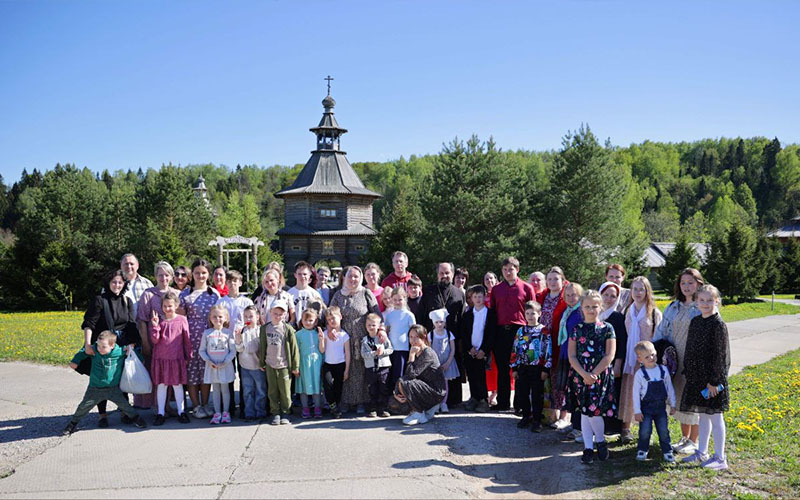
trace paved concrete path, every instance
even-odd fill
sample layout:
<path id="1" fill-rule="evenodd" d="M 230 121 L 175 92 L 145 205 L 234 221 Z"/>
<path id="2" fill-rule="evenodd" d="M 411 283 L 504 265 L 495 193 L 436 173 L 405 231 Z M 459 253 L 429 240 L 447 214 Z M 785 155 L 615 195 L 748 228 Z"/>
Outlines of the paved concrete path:
<path id="1" fill-rule="evenodd" d="M 170 419 L 164 427 L 138 430 L 120 425 L 118 412 L 111 415 L 112 428 L 96 429 L 96 413 L 85 419 L 81 431 L 67 438 L 58 435 L 85 391 L 86 379 L 66 368 L 21 363 L 0 363 L 0 491 L 0 498 L 112 497 L 245 498 L 257 497 L 332 498 L 367 497 L 405 498 L 524 497 L 552 496 L 570 498 L 591 496 L 591 488 L 578 458 L 581 445 L 561 442 L 553 430 L 538 434 L 516 429 L 513 415 L 452 413 L 423 426 L 404 428 L 399 418 L 302 421 L 290 426 L 249 425 L 235 420 L 233 425 L 211 428 L 198 420 L 185 427 Z M 761 363 L 781 353 L 800 347 L 800 314 L 762 318 L 729 324 L 733 373 L 747 365 Z"/>
<path id="2" fill-rule="evenodd" d="M 800 314 L 795 315 L 779 315 L 728 323 L 728 329 L 731 348 L 731 374 L 737 373 L 746 366 L 763 363 L 780 354 L 800 348 Z"/>

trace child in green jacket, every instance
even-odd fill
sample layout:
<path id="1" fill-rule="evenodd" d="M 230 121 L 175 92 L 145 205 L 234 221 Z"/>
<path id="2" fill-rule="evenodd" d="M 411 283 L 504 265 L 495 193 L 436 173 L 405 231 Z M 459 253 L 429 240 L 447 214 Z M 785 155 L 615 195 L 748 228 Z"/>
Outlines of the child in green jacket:
<path id="1" fill-rule="evenodd" d="M 261 326 L 258 358 L 261 369 L 266 371 L 268 395 L 272 420 L 271 425 L 291 424 L 289 417 L 291 410 L 291 376 L 299 377 L 299 351 L 295 336 L 295 330 L 283 320 L 288 307 L 287 302 L 279 299 L 274 302 L 270 311 L 270 322 Z"/>
<path id="2" fill-rule="evenodd" d="M 135 426 L 141 428 L 146 427 L 146 423 L 138 414 L 129 403 L 127 397 L 119 388 L 120 381 L 124 364 L 125 355 L 121 347 L 116 344 L 116 335 L 107 330 L 100 333 L 94 347 L 95 354 L 92 355 L 92 361 L 89 385 L 80 404 L 72 418 L 61 434 L 68 435 L 76 431 L 78 423 L 95 406 L 101 401 L 108 400 L 116 404 L 122 412 L 133 420 Z M 77 368 L 78 364 L 89 356 L 82 348 L 73 358 L 69 366 L 73 369 Z"/>

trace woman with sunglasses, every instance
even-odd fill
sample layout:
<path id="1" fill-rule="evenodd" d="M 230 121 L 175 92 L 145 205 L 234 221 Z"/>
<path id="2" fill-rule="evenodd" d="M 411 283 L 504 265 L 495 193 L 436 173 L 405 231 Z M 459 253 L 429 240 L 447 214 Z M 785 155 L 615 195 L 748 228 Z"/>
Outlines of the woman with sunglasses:
<path id="1" fill-rule="evenodd" d="M 183 291 L 190 284 L 190 280 L 191 276 L 187 267 L 181 265 L 175 268 L 174 277 L 174 282 L 176 290 Z"/>

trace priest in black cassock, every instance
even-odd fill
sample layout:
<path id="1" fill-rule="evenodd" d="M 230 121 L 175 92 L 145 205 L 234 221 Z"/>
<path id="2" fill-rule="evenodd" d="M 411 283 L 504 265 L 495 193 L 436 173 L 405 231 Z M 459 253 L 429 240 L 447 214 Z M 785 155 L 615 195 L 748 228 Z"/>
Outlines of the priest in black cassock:
<path id="1" fill-rule="evenodd" d="M 455 269 L 452 263 L 442 262 L 437 267 L 437 283 L 424 287 L 421 299 L 421 317 L 416 318 L 429 332 L 434 328 L 429 316 L 430 311 L 446 308 L 448 312 L 446 323 L 447 330 L 455 336 L 455 351 L 454 358 L 461 374 L 460 378 L 448 381 L 449 391 L 447 406 L 454 407 L 462 403 L 462 385 L 465 381 L 465 373 L 462 363 L 463 356 L 460 349 L 459 324 L 463 312 L 465 308 L 465 299 L 464 292 L 452 284 Z"/>

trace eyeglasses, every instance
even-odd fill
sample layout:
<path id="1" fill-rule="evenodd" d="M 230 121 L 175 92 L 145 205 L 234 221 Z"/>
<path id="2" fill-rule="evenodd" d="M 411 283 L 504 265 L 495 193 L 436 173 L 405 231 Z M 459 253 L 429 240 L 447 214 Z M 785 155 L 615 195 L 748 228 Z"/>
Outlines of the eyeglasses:
<path id="1" fill-rule="evenodd" d="M 186 277 L 187 275 L 187 273 L 183 272 L 176 272 L 174 273 L 175 277 Z"/>

